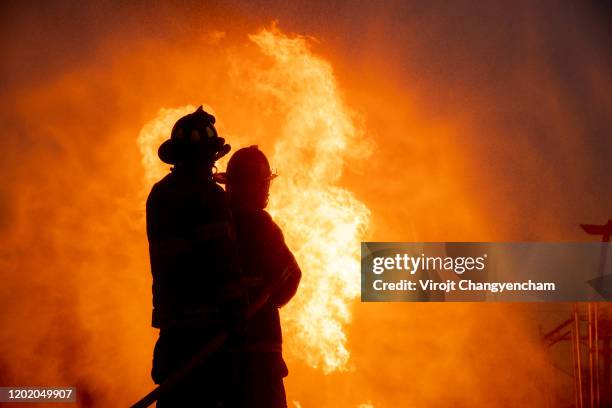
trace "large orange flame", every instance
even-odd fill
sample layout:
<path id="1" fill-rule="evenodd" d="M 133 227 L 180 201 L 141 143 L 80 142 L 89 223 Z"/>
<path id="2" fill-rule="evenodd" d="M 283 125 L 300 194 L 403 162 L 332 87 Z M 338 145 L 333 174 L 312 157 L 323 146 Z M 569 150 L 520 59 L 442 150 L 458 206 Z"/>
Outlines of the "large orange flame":
<path id="1" fill-rule="evenodd" d="M 322 369 L 325 373 L 346 369 L 349 358 L 344 327 L 351 319 L 350 302 L 359 294 L 359 241 L 363 238 L 369 223 L 369 209 L 356 199 L 353 193 L 341 187 L 339 183 L 346 158 L 366 157 L 368 149 L 354 115 L 343 101 L 330 64 L 311 53 L 305 37 L 288 37 L 273 26 L 249 37 L 273 63 L 256 69 L 254 90 L 273 98 L 283 120 L 277 136 L 271 161 L 279 176 L 271 191 L 270 212 L 283 229 L 289 246 L 293 250 L 303 270 L 303 279 L 297 296 L 283 311 L 284 330 L 291 333 L 288 349 L 311 366 Z M 165 171 L 156 154 L 157 147 L 168 135 L 172 125 L 180 116 L 194 110 L 194 106 L 189 105 L 178 108 L 161 109 L 156 117 L 142 128 L 138 140 L 145 169 L 145 188 L 161 177 Z M 235 135 L 229 142 L 245 140 L 248 135 Z"/>

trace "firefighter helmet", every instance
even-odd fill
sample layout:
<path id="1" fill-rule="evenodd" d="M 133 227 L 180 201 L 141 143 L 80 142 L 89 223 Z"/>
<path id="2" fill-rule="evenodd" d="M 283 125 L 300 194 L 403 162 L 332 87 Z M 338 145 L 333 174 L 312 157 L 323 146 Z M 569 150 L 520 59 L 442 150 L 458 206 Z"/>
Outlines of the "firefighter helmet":
<path id="1" fill-rule="evenodd" d="M 257 145 L 253 145 L 248 147 L 240 149 L 233 154 L 228 163 L 226 173 L 219 173 L 216 178 L 219 182 L 236 186 L 239 185 L 252 185 L 270 181 L 276 177 L 276 174 L 272 173 L 268 160 L 263 152 L 259 149 Z"/>
<path id="2" fill-rule="evenodd" d="M 158 154 L 161 160 L 169 164 L 176 164 L 181 162 L 197 160 L 203 153 L 215 162 L 230 151 L 231 147 L 229 144 L 225 144 L 225 139 L 219 136 L 214 125 L 215 121 L 215 117 L 203 110 L 201 105 L 196 111 L 180 118 L 175 124 L 172 129 L 170 139 L 167 140 L 159 147 Z"/>

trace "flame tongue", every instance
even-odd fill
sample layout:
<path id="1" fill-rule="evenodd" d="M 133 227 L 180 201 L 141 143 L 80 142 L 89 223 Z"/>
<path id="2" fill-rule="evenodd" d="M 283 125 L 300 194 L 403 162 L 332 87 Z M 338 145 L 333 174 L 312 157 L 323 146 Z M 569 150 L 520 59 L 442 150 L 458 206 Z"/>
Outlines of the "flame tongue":
<path id="1" fill-rule="evenodd" d="M 271 196 L 270 210 L 283 229 L 289 246 L 296 251 L 296 256 L 303 270 L 303 279 L 297 296 L 282 312 L 291 348 L 305 351 L 303 355 L 311 366 L 321 368 L 326 372 L 345 368 L 349 357 L 343 325 L 350 321 L 349 302 L 359 294 L 359 242 L 369 222 L 369 211 L 352 193 L 335 185 L 342 173 L 345 156 L 361 151 L 358 144 L 358 130 L 352 120 L 351 113 L 342 100 L 330 64 L 311 53 L 303 37 L 289 38 L 273 28 L 249 37 L 274 61 L 273 66 L 259 78 L 264 81 L 264 88 L 275 96 L 286 119 L 275 147 L 272 160 L 281 176 L 274 184 Z"/>
<path id="2" fill-rule="evenodd" d="M 297 295 L 282 311 L 288 348 L 310 365 L 327 373 L 346 369 L 349 357 L 344 327 L 350 320 L 351 314 L 349 304 L 359 293 L 359 243 L 369 223 L 369 211 L 351 192 L 336 185 L 342 174 L 345 159 L 366 152 L 351 113 L 341 98 L 330 64 L 311 53 L 304 37 L 286 37 L 274 27 L 249 37 L 274 64 L 258 69 L 256 84 L 240 85 L 244 89 L 251 89 L 255 95 L 275 99 L 275 108 L 282 112 L 282 124 L 270 161 L 280 176 L 272 185 L 270 211 L 285 233 L 287 243 L 294 252 L 303 272 L 302 282 Z M 192 105 L 175 109 L 162 109 L 156 118 L 143 127 L 139 139 L 146 175 L 147 187 L 164 173 L 163 166 L 156 158 L 156 150 L 178 117 L 193 110 Z M 248 69 L 255 69 L 246 61 L 242 61 Z"/>

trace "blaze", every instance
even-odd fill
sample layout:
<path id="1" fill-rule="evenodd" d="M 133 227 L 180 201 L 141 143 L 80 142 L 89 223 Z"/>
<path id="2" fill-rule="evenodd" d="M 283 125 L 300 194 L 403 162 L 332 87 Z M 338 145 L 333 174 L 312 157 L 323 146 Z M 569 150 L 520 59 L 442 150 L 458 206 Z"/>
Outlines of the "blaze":
<path id="1" fill-rule="evenodd" d="M 344 102 L 330 64 L 312 53 L 304 36 L 288 37 L 273 26 L 248 37 L 271 63 L 259 66 L 246 60 L 237 61 L 254 81 L 241 87 L 253 96 L 271 99 L 280 120 L 270 157 L 271 164 L 279 175 L 272 187 L 269 210 L 284 232 L 287 243 L 294 252 L 303 272 L 303 278 L 297 295 L 282 312 L 284 330 L 288 335 L 288 351 L 311 366 L 328 373 L 347 369 L 349 354 L 345 329 L 351 318 L 350 303 L 359 295 L 359 244 L 368 229 L 370 214 L 368 209 L 352 192 L 341 186 L 341 178 L 346 161 L 367 157 L 370 150 L 357 117 Z M 138 142 L 145 171 L 144 189 L 148 190 L 153 182 L 161 177 L 167 170 L 157 157 L 157 148 L 168 136 L 173 123 L 181 116 L 196 109 L 192 104 L 176 108 L 161 109 L 156 117 L 145 125 L 140 132 Z M 235 147 L 251 135 L 230 135 L 220 131 Z"/>

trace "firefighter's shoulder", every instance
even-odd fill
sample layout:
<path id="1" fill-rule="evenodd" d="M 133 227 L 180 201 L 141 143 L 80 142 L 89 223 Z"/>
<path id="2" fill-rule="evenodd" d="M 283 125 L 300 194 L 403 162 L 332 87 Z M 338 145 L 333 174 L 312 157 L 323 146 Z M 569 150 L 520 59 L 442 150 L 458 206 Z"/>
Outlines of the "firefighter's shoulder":
<path id="1" fill-rule="evenodd" d="M 153 206 L 159 206 L 165 199 L 171 191 L 170 185 L 172 182 L 169 174 L 154 184 L 151 189 L 149 193 L 147 198 L 146 205 L 147 209 Z"/>
<path id="2" fill-rule="evenodd" d="M 176 177 L 173 173 L 169 173 L 153 185 L 149 194 L 149 200 L 157 199 L 158 198 L 168 196 L 174 196 L 179 195 L 186 191 L 186 186 L 181 183 L 180 178 Z"/>
<path id="3" fill-rule="evenodd" d="M 268 239 L 284 241 L 284 237 L 281 229 L 268 212 L 264 210 L 260 212 L 259 217 L 260 228 L 264 231 Z"/>

